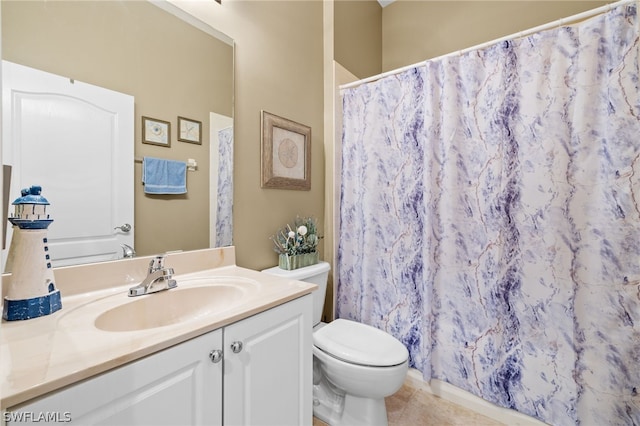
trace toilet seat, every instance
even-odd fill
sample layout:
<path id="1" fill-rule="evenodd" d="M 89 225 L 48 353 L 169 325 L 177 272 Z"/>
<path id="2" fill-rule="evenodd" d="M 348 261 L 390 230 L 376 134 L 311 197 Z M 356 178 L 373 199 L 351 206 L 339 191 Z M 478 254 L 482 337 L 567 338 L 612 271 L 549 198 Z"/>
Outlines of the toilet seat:
<path id="1" fill-rule="evenodd" d="M 408 357 L 408 352 L 405 346 L 395 338 L 383 331 L 368 325 L 344 319 L 336 319 L 313 333 L 314 345 L 329 355 L 350 363 L 364 366 L 387 367 L 399 365 L 407 361 Z"/>

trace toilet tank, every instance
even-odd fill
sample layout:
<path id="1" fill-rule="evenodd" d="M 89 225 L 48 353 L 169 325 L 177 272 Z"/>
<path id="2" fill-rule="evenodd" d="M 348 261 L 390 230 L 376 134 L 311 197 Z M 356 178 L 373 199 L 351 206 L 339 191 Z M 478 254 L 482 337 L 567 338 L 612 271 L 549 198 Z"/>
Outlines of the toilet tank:
<path id="1" fill-rule="evenodd" d="M 269 274 L 279 276 L 283 278 L 307 282 L 318 285 L 318 290 L 313 292 L 313 324 L 314 326 L 321 322 L 326 293 L 328 276 L 330 268 L 329 262 L 320 261 L 318 264 L 292 270 L 287 270 L 276 267 L 269 268 L 261 271 Z"/>

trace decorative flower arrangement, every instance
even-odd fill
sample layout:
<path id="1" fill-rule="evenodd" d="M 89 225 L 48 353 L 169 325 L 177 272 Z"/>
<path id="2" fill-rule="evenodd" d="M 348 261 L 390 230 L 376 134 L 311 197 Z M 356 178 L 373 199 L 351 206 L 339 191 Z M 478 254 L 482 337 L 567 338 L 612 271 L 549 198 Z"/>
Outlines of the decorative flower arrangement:
<path id="1" fill-rule="evenodd" d="M 287 255 L 291 256 L 300 254 L 315 253 L 317 250 L 317 246 L 320 238 L 317 234 L 316 218 L 307 217 L 305 218 L 296 217 L 293 227 L 288 224 L 271 237 L 274 243 L 273 250 L 282 255 Z"/>

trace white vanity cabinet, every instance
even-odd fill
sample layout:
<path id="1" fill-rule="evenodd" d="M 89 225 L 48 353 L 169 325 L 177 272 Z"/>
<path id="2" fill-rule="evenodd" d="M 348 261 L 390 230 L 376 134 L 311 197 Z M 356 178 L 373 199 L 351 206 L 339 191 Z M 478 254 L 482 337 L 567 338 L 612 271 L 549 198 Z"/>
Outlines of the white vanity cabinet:
<path id="1" fill-rule="evenodd" d="M 294 426 L 312 424 L 312 295 L 307 295 L 279 307 L 272 309 L 231 325 L 224 329 L 224 425 Z"/>
<path id="2" fill-rule="evenodd" d="M 54 392 L 17 408 L 9 409 L 5 416 L 8 424 L 48 424 L 38 418 L 47 417 L 62 420 L 71 420 L 71 424 L 86 425 L 136 425 L 221 424 L 222 390 L 222 365 L 211 363 L 208 353 L 214 348 L 222 348 L 222 330 L 217 330 L 188 341 Z"/>
<path id="3" fill-rule="evenodd" d="M 8 425 L 19 424 L 43 424 L 43 416 L 60 421 L 71 420 L 71 424 L 134 425 L 312 425 L 312 342 L 311 295 L 306 295 L 224 327 L 46 395 L 36 400 L 8 410 L 4 415 Z"/>

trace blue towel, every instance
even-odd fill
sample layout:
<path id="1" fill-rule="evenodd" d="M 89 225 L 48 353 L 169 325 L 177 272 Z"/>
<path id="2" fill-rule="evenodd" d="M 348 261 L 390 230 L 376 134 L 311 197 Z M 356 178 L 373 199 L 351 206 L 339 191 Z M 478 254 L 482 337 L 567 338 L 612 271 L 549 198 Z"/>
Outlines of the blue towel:
<path id="1" fill-rule="evenodd" d="M 144 192 L 150 194 L 183 194 L 187 192 L 186 181 L 186 176 L 187 166 L 185 162 L 147 157 L 143 157 L 142 180 L 144 187 Z"/>

